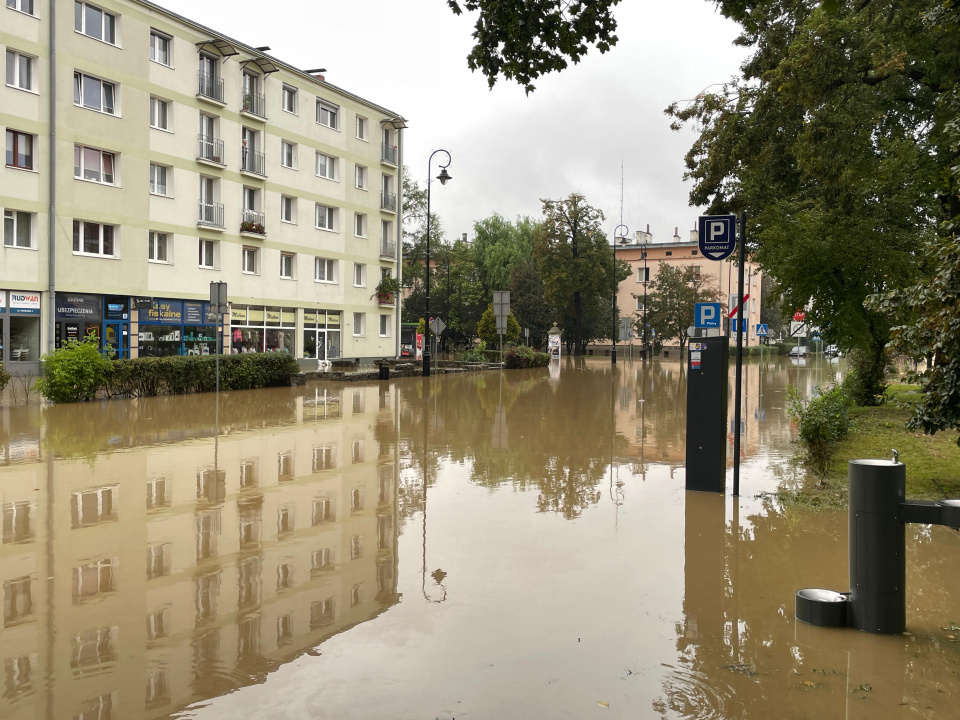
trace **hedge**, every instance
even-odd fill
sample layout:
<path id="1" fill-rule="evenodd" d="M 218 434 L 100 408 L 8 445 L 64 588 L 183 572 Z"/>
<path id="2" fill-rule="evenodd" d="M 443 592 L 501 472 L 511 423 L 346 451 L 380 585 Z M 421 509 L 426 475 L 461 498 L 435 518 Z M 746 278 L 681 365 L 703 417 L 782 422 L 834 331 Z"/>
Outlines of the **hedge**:
<path id="1" fill-rule="evenodd" d="M 518 369 L 536 367 L 546 367 L 549 363 L 549 354 L 537 352 L 527 346 L 517 346 L 508 348 L 504 352 L 504 367 L 508 369 Z"/>

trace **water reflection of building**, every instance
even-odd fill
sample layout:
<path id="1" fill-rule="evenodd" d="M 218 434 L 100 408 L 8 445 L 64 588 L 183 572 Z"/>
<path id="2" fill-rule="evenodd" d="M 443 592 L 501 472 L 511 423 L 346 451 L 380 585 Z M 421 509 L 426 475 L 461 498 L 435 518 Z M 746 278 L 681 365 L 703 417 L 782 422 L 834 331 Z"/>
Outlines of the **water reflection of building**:
<path id="1" fill-rule="evenodd" d="M 342 390 L 332 416 L 325 420 L 299 398 L 291 401 L 292 422 L 258 432 L 245 430 L 174 444 L 132 448 L 86 460 L 44 459 L 38 462 L 0 467 L 3 520 L 0 575 L 4 590 L 4 627 L 0 634 L 5 678 L 0 717 L 155 718 L 255 681 L 336 633 L 370 619 L 397 601 L 396 543 L 398 530 L 395 458 L 374 434 L 377 424 L 392 420 L 393 398 L 369 387 Z"/>

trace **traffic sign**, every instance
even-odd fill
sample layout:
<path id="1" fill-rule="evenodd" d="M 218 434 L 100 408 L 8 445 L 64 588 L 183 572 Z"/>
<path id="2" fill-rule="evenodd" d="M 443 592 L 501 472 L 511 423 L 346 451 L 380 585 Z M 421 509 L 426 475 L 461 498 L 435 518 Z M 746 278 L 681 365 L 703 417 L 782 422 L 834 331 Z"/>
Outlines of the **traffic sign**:
<path id="1" fill-rule="evenodd" d="M 794 321 L 801 322 L 805 321 L 805 311 L 799 310 L 794 313 L 793 318 Z"/>
<path id="2" fill-rule="evenodd" d="M 806 337 L 808 333 L 808 330 L 806 322 L 793 320 L 791 321 L 790 334 L 789 332 L 790 337 Z"/>
<path id="3" fill-rule="evenodd" d="M 695 328 L 719 328 L 721 315 L 720 307 L 720 303 L 695 303 Z"/>
<path id="4" fill-rule="evenodd" d="M 768 324 L 756 324 L 756 335 L 759 337 L 766 337 L 768 334 Z"/>
<path id="5" fill-rule="evenodd" d="M 729 314 L 729 318 L 736 318 L 740 317 L 741 307 L 743 308 L 743 313 L 749 317 L 749 302 L 750 294 L 748 293 L 743 296 L 742 303 L 740 300 L 739 295 L 730 295 L 730 307 L 732 308 Z"/>
<path id="6" fill-rule="evenodd" d="M 734 250 L 736 243 L 736 215 L 719 215 L 717 216 L 699 216 L 698 221 L 698 245 L 703 256 L 710 260 L 720 261 L 729 256 Z"/>
<path id="7" fill-rule="evenodd" d="M 430 323 L 430 328 L 436 336 L 442 333 L 446 327 L 445 323 L 438 317 L 432 319 Z"/>
<path id="8" fill-rule="evenodd" d="M 732 324 L 731 328 L 731 332 L 736 333 L 738 332 L 745 333 L 748 326 L 748 322 L 743 324 L 741 327 L 739 319 L 732 319 L 731 322 Z"/>

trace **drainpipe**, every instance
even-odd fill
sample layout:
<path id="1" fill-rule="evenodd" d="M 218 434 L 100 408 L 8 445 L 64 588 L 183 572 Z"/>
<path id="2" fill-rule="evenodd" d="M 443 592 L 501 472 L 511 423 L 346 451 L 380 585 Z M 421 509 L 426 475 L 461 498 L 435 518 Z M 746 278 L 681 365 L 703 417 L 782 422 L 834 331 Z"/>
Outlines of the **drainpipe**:
<path id="1" fill-rule="evenodd" d="M 57 143 L 56 132 L 57 121 L 56 104 L 56 2 L 50 2 L 49 6 L 49 97 L 50 146 L 48 150 L 49 164 L 49 203 L 48 226 L 48 350 L 51 354 L 55 350 L 56 310 L 55 296 L 56 276 L 56 162 Z"/>
<path id="2" fill-rule="evenodd" d="M 398 165 L 397 210 L 395 259 L 396 259 L 396 276 L 401 285 L 401 289 L 397 291 L 396 303 L 395 334 L 395 358 L 400 360 L 401 352 L 401 314 L 402 274 L 402 224 L 403 218 L 402 214 L 403 202 L 403 147 L 402 143 L 403 129 L 397 129 L 397 161 Z"/>

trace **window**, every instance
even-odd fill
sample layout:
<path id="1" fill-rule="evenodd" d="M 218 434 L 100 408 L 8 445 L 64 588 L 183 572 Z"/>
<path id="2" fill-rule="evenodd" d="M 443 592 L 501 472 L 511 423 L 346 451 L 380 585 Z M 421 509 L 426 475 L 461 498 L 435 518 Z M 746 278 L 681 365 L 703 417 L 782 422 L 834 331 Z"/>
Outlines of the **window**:
<path id="1" fill-rule="evenodd" d="M 316 176 L 334 180 L 336 179 L 336 158 L 331 157 L 318 152 L 316 156 Z"/>
<path id="2" fill-rule="evenodd" d="M 316 228 L 323 229 L 332 231 L 336 231 L 335 220 L 335 208 L 318 204 L 316 206 Z"/>
<path id="3" fill-rule="evenodd" d="M 639 312 L 643 312 L 644 309 L 643 300 L 642 298 L 636 298 L 636 311 Z"/>
<path id="4" fill-rule="evenodd" d="M 215 266 L 215 241 L 201 238 L 199 241 L 199 267 L 213 270 Z"/>
<path id="5" fill-rule="evenodd" d="M 150 163 L 150 192 L 157 195 L 168 196 L 172 195 L 172 176 L 173 168 L 154 163 Z M 171 181 L 169 184 L 168 179 Z"/>
<path id="6" fill-rule="evenodd" d="M 160 477 L 149 480 L 146 487 L 146 509 L 150 510 L 165 507 L 169 507 L 172 487 L 172 483 L 166 478 Z"/>
<path id="7" fill-rule="evenodd" d="M 280 277 L 283 279 L 293 279 L 293 271 L 295 254 L 289 253 L 281 253 L 280 260 Z"/>
<path id="8" fill-rule="evenodd" d="M 336 261 L 331 259 L 321 258 L 315 258 L 315 281 L 320 282 L 336 283 Z"/>
<path id="9" fill-rule="evenodd" d="M 115 103 L 116 87 L 114 83 L 107 82 L 75 71 L 74 76 L 74 104 L 78 106 L 112 115 L 118 114 Z"/>
<path id="10" fill-rule="evenodd" d="M 76 1 L 75 6 L 75 31 L 101 41 L 116 45 L 116 16 L 88 3 Z"/>
<path id="11" fill-rule="evenodd" d="M 295 114 L 297 113 L 297 89 L 285 84 L 282 87 L 282 110 Z"/>
<path id="12" fill-rule="evenodd" d="M 338 121 L 339 107 L 335 105 L 322 100 L 318 99 L 316 109 L 316 122 L 334 129 L 338 129 Z"/>
<path id="13" fill-rule="evenodd" d="M 350 549 L 350 556 L 351 560 L 359 559 L 362 555 L 362 535 L 356 535 L 351 538 Z"/>
<path id="14" fill-rule="evenodd" d="M 357 213 L 355 215 L 355 237 L 366 237 L 367 233 L 367 217 L 365 214 Z"/>
<path id="15" fill-rule="evenodd" d="M 34 91 L 34 72 L 36 59 L 9 49 L 6 49 L 6 84 L 9 86 L 30 91 Z"/>
<path id="16" fill-rule="evenodd" d="M 695 265 L 691 267 L 694 278 L 699 278 L 701 274 L 701 266 L 699 265 Z"/>
<path id="17" fill-rule="evenodd" d="M 35 0 L 6 0 L 7 7 L 30 15 L 35 15 Z"/>
<path id="18" fill-rule="evenodd" d="M 356 118 L 356 138 L 366 141 L 368 140 L 368 119 L 358 115 Z"/>
<path id="19" fill-rule="evenodd" d="M 115 239 L 116 227 L 114 226 L 78 220 L 73 220 L 73 250 L 74 254 L 108 257 L 116 257 Z"/>
<path id="20" fill-rule="evenodd" d="M 325 522 L 329 522 L 335 520 L 335 515 L 333 501 L 328 498 L 313 501 L 312 506 L 312 525 L 317 525 Z M 332 469 L 335 464 L 325 468 L 317 468 L 320 469 Z"/>
<path id="21" fill-rule="evenodd" d="M 380 337 L 389 337 L 390 333 L 390 324 L 389 322 L 390 316 L 385 314 L 380 314 Z"/>
<path id="22" fill-rule="evenodd" d="M 334 469 L 336 466 L 336 447 L 333 445 L 321 445 L 313 448 L 313 459 L 312 466 L 313 472 L 318 472 L 323 470 Z M 314 506 L 316 510 L 316 502 Z"/>
<path id="23" fill-rule="evenodd" d="M 34 170 L 34 136 L 29 134 L 9 129 L 5 132 L 6 138 L 6 166 L 11 167 L 29 170 Z"/>
<path id="24" fill-rule="evenodd" d="M 364 336 L 365 313 L 353 313 L 353 335 L 356 337 L 360 337 Z"/>
<path id="25" fill-rule="evenodd" d="M 286 141 L 281 141 L 281 165 L 286 168 L 297 169 L 297 145 Z"/>
<path id="26" fill-rule="evenodd" d="M 650 267 L 641 267 L 637 269 L 637 282 L 649 282 L 650 278 Z"/>
<path id="27" fill-rule="evenodd" d="M 76 145 L 74 153 L 74 178 L 83 180 L 111 185 L 115 184 L 115 157 L 113 153 L 107 152 L 92 148 Z"/>
<path id="28" fill-rule="evenodd" d="M 356 263 L 354 265 L 353 283 L 355 287 L 366 287 L 366 264 Z"/>
<path id="29" fill-rule="evenodd" d="M 116 508 L 115 504 L 118 496 L 119 485 L 113 485 L 72 493 L 71 502 L 72 528 L 76 529 L 82 527 L 117 519 Z"/>
<path id="30" fill-rule="evenodd" d="M 156 30 L 151 30 L 150 41 L 150 60 L 172 68 L 172 38 L 169 36 Z"/>
<path id="31" fill-rule="evenodd" d="M 325 548 L 311 552 L 311 571 L 319 571 L 331 568 L 333 564 L 333 553 L 332 548 Z M 313 503 L 316 510 L 317 503 Z"/>
<path id="32" fill-rule="evenodd" d="M 281 221 L 291 223 L 296 223 L 297 198 L 290 196 L 281 196 Z"/>
<path id="33" fill-rule="evenodd" d="M 691 252 L 691 253 L 693 256 L 697 256 L 698 255 L 698 251 L 697 249 L 693 249 Z"/>
<path id="34" fill-rule="evenodd" d="M 168 234 L 154 231 L 149 231 L 148 238 L 148 260 L 153 262 L 168 263 Z"/>
<path id="35" fill-rule="evenodd" d="M 670 250 L 666 251 L 666 256 L 672 256 L 672 251 L 668 251 Z"/>
<path id="36" fill-rule="evenodd" d="M 9 210 L 4 210 L 4 245 L 8 247 L 29 248 L 33 247 L 32 241 L 33 217 L 32 213 L 7 209 Z"/>
<path id="37" fill-rule="evenodd" d="M 359 165 L 356 165 L 356 187 L 360 189 L 367 189 L 367 168 Z"/>
<path id="38" fill-rule="evenodd" d="M 170 131 L 169 114 L 170 102 L 154 97 L 150 97 L 150 127 Z"/>
<path id="39" fill-rule="evenodd" d="M 242 272 L 246 274 L 257 274 L 258 270 L 258 249 L 251 247 L 243 247 L 242 254 Z"/>
<path id="40" fill-rule="evenodd" d="M 4 627 L 10 627 L 27 618 L 32 614 L 32 604 L 31 577 L 25 576 L 5 582 L 3 586 L 4 592 Z"/>

